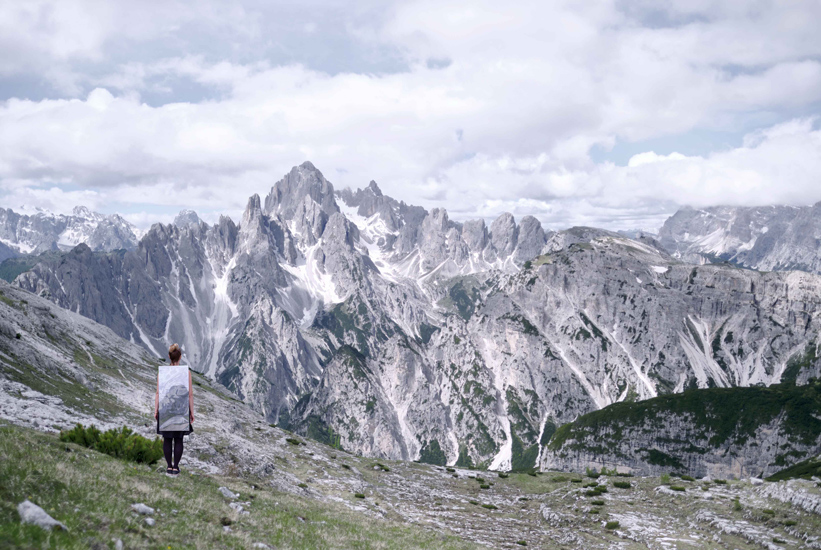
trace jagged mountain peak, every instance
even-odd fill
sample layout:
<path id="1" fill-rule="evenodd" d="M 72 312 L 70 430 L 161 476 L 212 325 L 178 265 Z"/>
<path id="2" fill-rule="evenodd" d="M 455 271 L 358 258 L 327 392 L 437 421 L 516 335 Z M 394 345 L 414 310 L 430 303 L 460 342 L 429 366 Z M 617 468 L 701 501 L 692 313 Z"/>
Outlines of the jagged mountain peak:
<path id="1" fill-rule="evenodd" d="M 177 215 L 174 220 L 173 224 L 178 227 L 182 228 L 186 227 L 190 225 L 198 225 L 201 221 L 199 217 L 195 211 L 187 209 L 182 209 Z"/>
<path id="2" fill-rule="evenodd" d="M 314 165 L 307 161 L 299 166 L 294 168 L 272 187 L 264 202 L 264 213 L 278 216 L 289 221 L 300 204 L 307 195 L 318 204 L 328 216 L 339 211 L 335 199 L 333 186 Z"/>

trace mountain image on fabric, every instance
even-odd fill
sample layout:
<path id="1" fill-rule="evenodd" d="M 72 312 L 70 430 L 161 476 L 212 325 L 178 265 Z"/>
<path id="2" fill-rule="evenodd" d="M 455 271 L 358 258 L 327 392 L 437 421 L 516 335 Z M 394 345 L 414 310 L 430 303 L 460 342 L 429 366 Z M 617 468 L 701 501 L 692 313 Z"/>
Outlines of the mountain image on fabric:
<path id="1" fill-rule="evenodd" d="M 180 364 L 180 366 L 159 366 L 159 417 L 160 431 L 187 431 L 189 427 L 189 390 L 188 367 Z"/>

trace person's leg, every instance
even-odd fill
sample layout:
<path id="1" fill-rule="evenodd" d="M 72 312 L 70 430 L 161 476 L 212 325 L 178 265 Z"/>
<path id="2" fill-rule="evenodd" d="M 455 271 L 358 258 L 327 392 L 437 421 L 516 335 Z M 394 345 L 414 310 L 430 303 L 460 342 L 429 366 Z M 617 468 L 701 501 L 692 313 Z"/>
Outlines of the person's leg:
<path id="1" fill-rule="evenodd" d="M 172 468 L 173 463 L 172 462 L 172 437 L 163 436 L 163 450 L 165 459 L 167 463 L 167 467 L 168 469 Z"/>
<path id="2" fill-rule="evenodd" d="M 183 441 L 183 436 L 181 435 L 174 438 L 174 468 L 179 469 L 179 463 L 184 450 Z"/>

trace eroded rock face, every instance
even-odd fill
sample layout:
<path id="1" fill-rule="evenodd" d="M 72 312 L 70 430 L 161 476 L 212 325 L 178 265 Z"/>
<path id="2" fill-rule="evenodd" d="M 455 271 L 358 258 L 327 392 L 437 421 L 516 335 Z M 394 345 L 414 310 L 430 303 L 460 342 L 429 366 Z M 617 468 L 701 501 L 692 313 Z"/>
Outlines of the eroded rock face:
<path id="1" fill-rule="evenodd" d="M 132 249 L 136 248 L 138 231 L 135 227 L 117 214 L 107 216 L 91 211 L 85 207 L 79 206 L 74 208 L 71 215 L 58 215 L 43 211 L 33 215 L 19 214 L 10 209 L 0 208 L 0 242 L 14 253 L 4 256 L 11 257 L 18 254 L 39 253 L 51 250 L 69 250 L 82 242 L 95 251 L 110 251 L 120 249 Z M 5 259 L 0 250 L 0 260 Z"/>
<path id="2" fill-rule="evenodd" d="M 640 399 L 693 387 L 770 384 L 786 373 L 800 382 L 818 373 L 818 361 L 807 350 L 818 334 L 819 277 L 797 273 L 760 273 L 719 266 L 687 266 L 659 249 L 654 241 L 636 241 L 605 231 L 582 227 L 547 235 L 535 218 L 502 215 L 487 228 L 483 220 L 454 223 L 443 209 L 428 211 L 386 197 L 374 182 L 363 190 L 334 193 L 333 186 L 308 162 L 287 173 L 266 198 L 252 197 L 238 227 L 228 217 L 215 224 L 154 225 L 134 251 L 102 254 L 80 246 L 59 261 L 44 261 L 17 279 L 15 284 L 98 321 L 163 357 L 170 342 L 182 343 L 187 364 L 226 385 L 270 420 L 321 440 L 338 440 L 346 449 L 375 456 L 529 469 L 542 460 L 544 445 L 558 425 L 619 400 Z"/>
<path id="3" fill-rule="evenodd" d="M 659 233 L 661 244 L 674 255 L 692 263 L 703 263 L 715 261 L 726 261 L 759 270 L 800 270 L 821 274 L 821 256 L 818 251 L 821 240 L 821 202 L 812 206 L 802 207 L 780 206 L 748 207 L 717 207 L 701 209 L 684 208 L 667 220 Z"/>

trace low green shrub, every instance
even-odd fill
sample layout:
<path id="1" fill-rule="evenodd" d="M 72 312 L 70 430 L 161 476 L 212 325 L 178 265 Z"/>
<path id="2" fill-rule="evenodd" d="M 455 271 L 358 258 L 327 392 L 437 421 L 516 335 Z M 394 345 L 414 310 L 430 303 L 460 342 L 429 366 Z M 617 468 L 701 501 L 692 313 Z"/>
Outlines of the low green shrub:
<path id="1" fill-rule="evenodd" d="M 475 477 L 476 481 L 481 484 L 485 483 L 485 479 L 480 477 Z"/>
<path id="2" fill-rule="evenodd" d="M 360 499 L 364 499 L 365 497 L 365 495 L 361 493 L 356 493 L 355 492 L 354 497 Z"/>
<path id="3" fill-rule="evenodd" d="M 605 501 L 601 500 L 593 500 L 595 501 L 591 501 L 591 505 L 600 506 L 601 506 L 605 505 Z"/>
<path id="4" fill-rule="evenodd" d="M 295 438 L 288 437 L 286 440 L 289 444 L 297 446 L 304 444 L 301 441 Z"/>
<path id="5" fill-rule="evenodd" d="M 588 488 L 595 487 L 599 486 L 597 482 L 591 482 L 583 485 L 583 488 Z"/>
<path id="6" fill-rule="evenodd" d="M 499 472 L 498 475 L 498 477 L 504 479 L 509 477 L 509 474 L 503 472 Z"/>
<path id="7" fill-rule="evenodd" d="M 620 525 L 619 521 L 610 521 L 606 523 L 605 528 L 609 530 L 613 530 L 618 528 Z"/>
<path id="8" fill-rule="evenodd" d="M 479 505 L 480 503 L 478 501 L 472 500 L 468 502 L 471 504 L 474 505 Z"/>
<path id="9" fill-rule="evenodd" d="M 736 511 L 740 511 L 743 509 L 741 504 L 738 498 L 736 498 L 733 502 L 733 510 Z"/>
<path id="10" fill-rule="evenodd" d="M 571 483 L 582 483 L 583 480 L 581 479 L 577 479 L 573 478 L 575 479 L 570 479 Z"/>
<path id="11" fill-rule="evenodd" d="M 299 483 L 298 486 L 299 488 L 303 488 L 304 489 L 308 488 L 308 485 L 305 483 Z"/>
<path id="12" fill-rule="evenodd" d="M 486 484 L 481 484 L 480 487 L 480 489 L 489 489 L 490 487 L 490 485 Z"/>
<path id="13" fill-rule="evenodd" d="M 685 481 L 694 482 L 695 480 L 695 478 L 691 476 L 687 475 L 681 475 L 680 478 L 681 479 Z"/>
<path id="14" fill-rule="evenodd" d="M 482 504 L 481 506 L 486 509 L 493 510 L 499 510 L 497 509 L 499 508 L 492 504 Z"/>
<path id="15" fill-rule="evenodd" d="M 660 479 L 661 484 L 669 485 L 671 482 L 671 476 L 668 474 L 661 474 Z"/>
<path id="16" fill-rule="evenodd" d="M 456 471 L 455 468 L 449 467 L 447 467 L 446 470 L 447 472 L 454 473 Z"/>
<path id="17" fill-rule="evenodd" d="M 595 508 L 588 511 L 589 514 L 600 514 L 599 509 L 595 509 Z"/>
<path id="18" fill-rule="evenodd" d="M 686 491 L 686 488 L 682 486 L 678 486 L 672 485 L 674 486 L 670 486 L 670 489 L 674 491 L 682 492 Z"/>
<path id="19" fill-rule="evenodd" d="M 78 423 L 74 428 L 68 431 L 60 431 L 60 441 L 73 443 L 90 448 L 99 452 L 121 459 L 139 463 L 154 464 L 163 456 L 162 441 L 158 438 L 150 440 L 125 427 L 102 432 L 93 425 L 87 428 Z"/>
<path id="20" fill-rule="evenodd" d="M 527 542 L 523 540 L 518 540 L 520 541 L 516 541 L 516 544 L 522 546 L 527 546 Z M 525 262 L 528 263 L 530 262 Z"/>
<path id="21" fill-rule="evenodd" d="M 775 511 L 771 509 L 763 509 L 762 512 L 763 513 L 767 515 L 775 515 Z"/>
<path id="22" fill-rule="evenodd" d="M 722 485 L 726 485 L 727 483 L 727 481 L 723 479 L 715 479 L 714 482 L 716 484 Z"/>
<path id="23" fill-rule="evenodd" d="M 793 526 L 797 525 L 797 522 L 794 520 L 785 520 L 783 523 L 784 526 Z"/>
<path id="24" fill-rule="evenodd" d="M 555 476 L 551 478 L 551 481 L 554 482 L 558 483 L 560 482 L 564 482 L 568 481 L 568 478 L 564 476 Z M 581 482 L 581 480 L 578 481 Z"/>
<path id="25" fill-rule="evenodd" d="M 631 483 L 626 481 L 616 481 L 612 483 L 614 487 L 622 489 L 628 489 L 632 487 Z"/>

